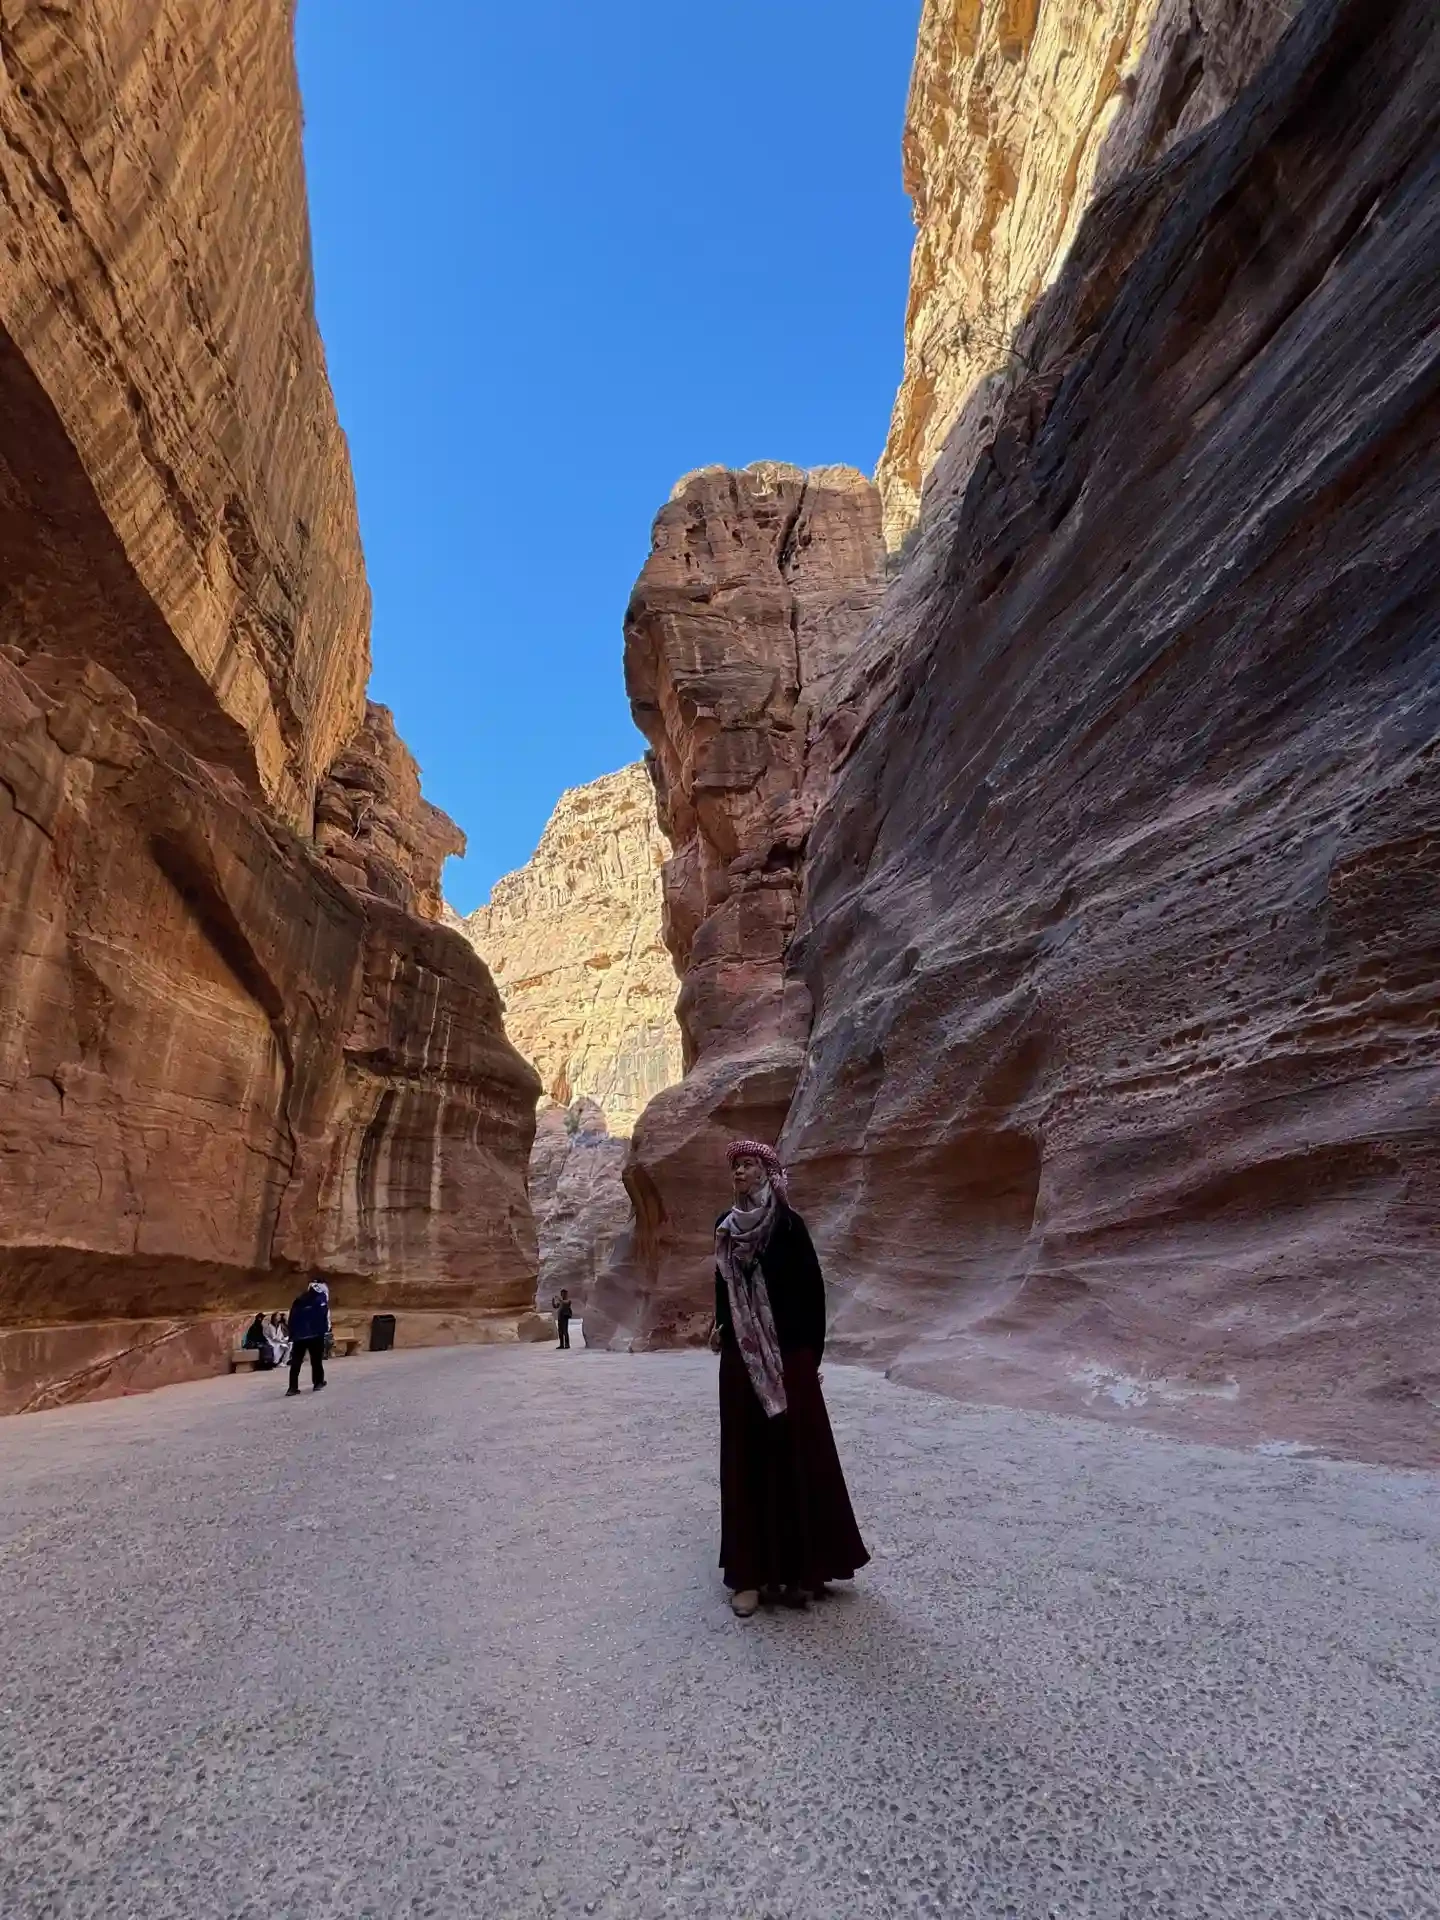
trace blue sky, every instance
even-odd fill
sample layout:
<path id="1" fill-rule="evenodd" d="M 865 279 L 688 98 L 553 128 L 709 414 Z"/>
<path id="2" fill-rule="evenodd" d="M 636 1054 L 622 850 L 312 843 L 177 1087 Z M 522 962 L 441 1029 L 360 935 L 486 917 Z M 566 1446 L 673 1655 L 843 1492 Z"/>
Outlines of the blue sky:
<path id="1" fill-rule="evenodd" d="M 700 8 L 659 0 L 426 0 L 299 0 L 298 33 L 319 314 L 341 419 L 350 441 L 375 610 L 373 696 L 389 704 L 423 769 L 426 790 L 469 834 L 469 855 L 447 869 L 447 894 L 466 912 L 531 851 L 560 791 L 637 759 L 643 747 L 623 698 L 621 619 L 656 513 L 679 474 L 700 464 L 772 458 L 874 467 L 899 375 L 911 222 L 900 184 L 900 133 L 920 0 L 735 0 Z"/>

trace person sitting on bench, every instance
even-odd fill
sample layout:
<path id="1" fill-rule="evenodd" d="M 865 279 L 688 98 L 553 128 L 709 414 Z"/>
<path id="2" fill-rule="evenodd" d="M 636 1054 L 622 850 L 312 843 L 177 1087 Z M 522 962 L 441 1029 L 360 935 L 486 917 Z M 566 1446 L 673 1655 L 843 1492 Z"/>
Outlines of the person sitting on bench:
<path id="1" fill-rule="evenodd" d="M 267 1370 L 276 1366 L 276 1357 L 262 1313 L 258 1313 L 246 1332 L 241 1343 L 244 1349 L 255 1351 L 257 1356 L 255 1364 L 257 1370 Z"/>

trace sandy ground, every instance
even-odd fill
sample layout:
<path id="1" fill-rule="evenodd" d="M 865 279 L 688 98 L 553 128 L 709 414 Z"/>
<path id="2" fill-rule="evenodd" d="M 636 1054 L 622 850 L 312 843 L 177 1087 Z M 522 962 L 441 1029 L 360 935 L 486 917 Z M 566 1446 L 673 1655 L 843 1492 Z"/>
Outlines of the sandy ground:
<path id="1" fill-rule="evenodd" d="M 732 1619 L 715 1572 L 713 1361 L 496 1348 L 399 1353 L 336 1364 L 328 1392 L 287 1402 L 274 1376 L 243 1377 L 0 1423 L 0 1783 L 0 1912 L 9 1920 L 86 1916 L 345 1916 L 745 1916 L 747 1920 L 862 1920 L 866 1917 L 1440 1916 L 1440 1504 L 1433 1475 L 1202 1448 L 1087 1423 L 960 1406 L 852 1369 L 827 1368 L 827 1391 L 874 1562 L 850 1592 L 808 1613 Z"/>

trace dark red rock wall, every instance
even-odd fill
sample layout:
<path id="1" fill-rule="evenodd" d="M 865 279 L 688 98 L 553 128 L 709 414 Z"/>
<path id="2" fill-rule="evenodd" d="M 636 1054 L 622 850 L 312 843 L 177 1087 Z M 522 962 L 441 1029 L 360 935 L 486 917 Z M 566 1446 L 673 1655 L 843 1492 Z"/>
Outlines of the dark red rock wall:
<path id="1" fill-rule="evenodd" d="M 818 795 L 809 757 L 817 703 L 853 649 L 881 594 L 885 572 L 878 494 L 854 470 L 760 463 L 741 472 L 707 469 L 682 481 L 655 522 L 652 554 L 636 586 L 626 618 L 626 677 L 633 713 L 646 736 L 662 826 L 676 851 L 663 870 L 664 934 L 683 981 L 677 1005 L 688 1075 L 649 1103 L 634 1132 L 625 1175 L 635 1221 L 586 1303 L 586 1342 L 646 1346 L 702 1334 L 710 1316 L 711 1225 L 729 1190 L 724 1145 L 734 1135 L 778 1132 L 798 1074 L 810 1012 L 804 989 L 783 966 L 798 915 L 805 843 Z"/>
<path id="2" fill-rule="evenodd" d="M 1065 272 L 1025 329 L 1023 370 L 996 401 L 988 441 L 952 503 L 945 541 L 923 548 L 888 695 L 851 744 L 810 839 L 806 920 L 789 962 L 816 1007 L 810 1050 L 784 1139 L 836 1293 L 836 1346 L 947 1390 L 1402 1458 L 1435 1457 L 1440 1216 L 1440 461 L 1440 20 L 1426 0 L 1311 0 L 1256 83 L 1216 123 L 1115 184 L 1090 212 Z"/>

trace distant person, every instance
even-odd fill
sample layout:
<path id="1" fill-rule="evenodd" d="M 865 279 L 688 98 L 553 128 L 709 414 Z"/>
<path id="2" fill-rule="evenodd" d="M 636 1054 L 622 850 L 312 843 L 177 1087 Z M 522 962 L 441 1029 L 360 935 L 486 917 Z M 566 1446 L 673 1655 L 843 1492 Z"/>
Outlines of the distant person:
<path id="1" fill-rule="evenodd" d="M 819 1262 L 805 1223 L 789 1206 L 785 1172 L 773 1148 L 752 1140 L 736 1140 L 728 1149 L 735 1198 L 716 1226 L 715 1329 L 711 1343 L 720 1353 L 719 1390 L 721 1437 L 721 1568 L 736 1615 L 749 1618 L 766 1596 L 800 1608 L 824 1591 L 827 1581 L 851 1578 L 869 1559 L 856 1523 L 821 1392 L 819 1369 L 825 1338 L 825 1293 Z"/>
<path id="2" fill-rule="evenodd" d="M 317 1391 L 325 1387 L 324 1357 L 326 1341 L 330 1331 L 329 1287 L 320 1279 L 312 1279 L 306 1289 L 294 1301 L 287 1317 L 291 1344 L 287 1397 L 299 1393 L 299 1377 L 302 1363 L 308 1353 L 311 1372 L 312 1390 Z"/>
<path id="3" fill-rule="evenodd" d="M 567 1290 L 562 1289 L 558 1296 L 552 1299 L 552 1308 L 556 1314 L 559 1337 L 557 1349 L 570 1349 L 569 1326 L 574 1311 Z"/>
<path id="4" fill-rule="evenodd" d="M 257 1353 L 256 1370 L 268 1370 L 274 1368 L 276 1360 L 266 1327 L 263 1313 L 257 1313 L 242 1339 L 242 1347 Z"/>
<path id="5" fill-rule="evenodd" d="M 283 1314 L 276 1313 L 271 1315 L 266 1330 L 277 1364 L 283 1363 L 288 1357 L 290 1346 L 288 1333 Z"/>

